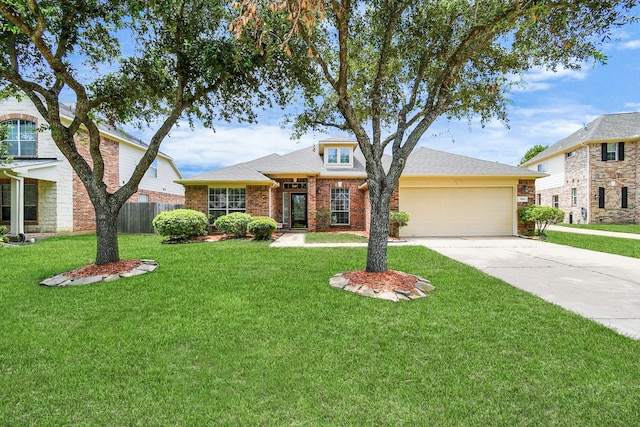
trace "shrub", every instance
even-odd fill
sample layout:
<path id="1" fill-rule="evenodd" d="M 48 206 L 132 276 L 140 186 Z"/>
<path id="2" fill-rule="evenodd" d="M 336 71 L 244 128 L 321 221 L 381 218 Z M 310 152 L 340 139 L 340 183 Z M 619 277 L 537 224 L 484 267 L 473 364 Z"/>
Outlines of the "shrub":
<path id="1" fill-rule="evenodd" d="M 269 217 L 263 216 L 253 218 L 251 222 L 247 226 L 247 231 L 254 236 L 255 240 L 266 240 L 270 239 L 272 235 L 277 229 L 277 224 L 275 220 Z"/>
<path id="2" fill-rule="evenodd" d="M 409 216 L 407 213 L 399 211 L 390 211 L 389 217 L 390 233 L 391 237 L 399 237 L 399 229 L 407 225 L 409 220 Z"/>
<path id="3" fill-rule="evenodd" d="M 327 231 L 330 229 L 331 221 L 331 211 L 327 208 L 322 208 L 317 211 L 315 216 L 316 220 L 316 231 L 321 232 Z"/>
<path id="4" fill-rule="evenodd" d="M 565 212 L 557 208 L 546 206 L 530 205 L 520 208 L 518 211 L 518 216 L 520 221 L 526 223 L 531 222 L 535 223 L 535 234 L 539 236 L 545 236 L 545 231 L 548 225 L 557 223 L 564 219 Z"/>
<path id="5" fill-rule="evenodd" d="M 6 226 L 0 226 L 0 246 L 1 246 L 9 241 L 9 239 L 6 235 L 6 234 L 8 230 Z"/>
<path id="6" fill-rule="evenodd" d="M 158 234 L 171 240 L 186 240 L 193 237 L 206 235 L 208 232 L 208 220 L 206 215 L 197 211 L 186 209 L 177 209 L 175 210 L 162 212 L 154 218 L 152 223 Z"/>
<path id="7" fill-rule="evenodd" d="M 240 212 L 235 212 L 218 217 L 214 222 L 214 227 L 220 231 L 228 235 L 232 235 L 238 238 L 243 238 L 247 233 L 247 227 L 252 219 L 251 215 Z"/>

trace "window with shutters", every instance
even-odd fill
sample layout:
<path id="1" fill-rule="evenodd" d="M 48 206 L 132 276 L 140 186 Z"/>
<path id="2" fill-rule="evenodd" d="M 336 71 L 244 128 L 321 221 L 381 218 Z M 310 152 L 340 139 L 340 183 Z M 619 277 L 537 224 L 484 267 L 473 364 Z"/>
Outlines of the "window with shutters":
<path id="1" fill-rule="evenodd" d="M 602 161 L 620 161 L 624 160 L 624 148 L 625 150 L 624 142 L 620 142 L 616 143 L 603 143 L 601 147 L 602 147 Z"/>

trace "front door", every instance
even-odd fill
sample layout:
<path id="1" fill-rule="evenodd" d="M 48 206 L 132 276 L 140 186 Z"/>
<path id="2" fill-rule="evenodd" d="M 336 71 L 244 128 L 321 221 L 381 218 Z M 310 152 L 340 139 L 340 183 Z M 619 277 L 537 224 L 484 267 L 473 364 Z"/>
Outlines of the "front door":
<path id="1" fill-rule="evenodd" d="M 291 196 L 291 228 L 307 228 L 307 193 L 300 194 L 294 193 Z"/>

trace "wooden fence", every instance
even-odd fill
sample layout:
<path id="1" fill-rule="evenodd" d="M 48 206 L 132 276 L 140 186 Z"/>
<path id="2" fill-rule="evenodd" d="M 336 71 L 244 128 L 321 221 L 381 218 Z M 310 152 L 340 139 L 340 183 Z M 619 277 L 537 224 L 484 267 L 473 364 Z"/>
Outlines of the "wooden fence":
<path id="1" fill-rule="evenodd" d="M 152 223 L 153 219 L 161 212 L 168 210 L 183 208 L 183 205 L 179 204 L 157 203 L 156 202 L 144 203 L 127 202 L 123 206 L 119 213 L 117 229 L 118 233 L 137 234 L 142 234 L 155 233 Z"/>

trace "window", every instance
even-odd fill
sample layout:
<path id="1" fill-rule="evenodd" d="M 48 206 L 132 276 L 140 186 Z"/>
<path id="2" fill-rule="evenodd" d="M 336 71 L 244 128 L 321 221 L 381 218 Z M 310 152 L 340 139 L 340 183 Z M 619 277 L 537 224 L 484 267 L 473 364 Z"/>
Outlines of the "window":
<path id="1" fill-rule="evenodd" d="M 557 195 L 553 195 L 552 198 L 552 206 L 555 208 L 559 208 L 559 196 Z"/>
<path id="2" fill-rule="evenodd" d="M 621 208 L 628 208 L 628 187 L 622 187 L 621 196 Z"/>
<path id="3" fill-rule="evenodd" d="M 22 120 L 8 120 L 1 124 L 7 126 L 7 136 L 6 140 L 8 148 L 8 155 L 18 157 L 36 157 L 36 126 L 33 122 Z"/>
<path id="4" fill-rule="evenodd" d="M 246 212 L 246 193 L 245 188 L 209 188 L 209 213 L 211 222 L 223 215 L 234 212 Z"/>
<path id="5" fill-rule="evenodd" d="M 0 187 L 0 221 L 5 222 L 10 222 L 11 204 L 11 199 L 10 184 L 2 184 Z"/>
<path id="6" fill-rule="evenodd" d="M 541 195 L 539 192 L 536 196 L 537 200 L 537 205 L 541 206 Z"/>
<path id="7" fill-rule="evenodd" d="M 153 178 L 157 178 L 158 176 L 158 161 L 156 157 L 152 163 L 149 168 L 149 176 Z"/>
<path id="8" fill-rule="evenodd" d="M 537 171 L 542 173 L 546 173 L 547 171 L 547 163 L 542 163 L 537 165 Z"/>
<path id="9" fill-rule="evenodd" d="M 330 205 L 331 211 L 331 225 L 350 225 L 350 190 L 347 188 L 332 188 L 331 191 Z"/>
<path id="10" fill-rule="evenodd" d="M 576 151 L 574 150 L 575 151 L 568 152 L 566 155 L 568 158 L 576 156 Z"/>
<path id="11" fill-rule="evenodd" d="M 620 161 L 624 160 L 624 142 L 620 142 L 616 143 L 604 143 L 601 145 L 602 149 L 602 161 Z"/>
<path id="12" fill-rule="evenodd" d="M 24 221 L 37 221 L 37 184 L 24 184 Z M 2 184 L 0 187 L 0 221 L 5 222 L 9 222 L 11 219 L 11 184 Z"/>
<path id="13" fill-rule="evenodd" d="M 572 206 L 577 206 L 578 202 L 577 193 L 577 188 L 571 188 L 571 202 Z"/>
<path id="14" fill-rule="evenodd" d="M 37 188 L 36 184 L 24 184 L 24 221 L 37 221 Z"/>
<path id="15" fill-rule="evenodd" d="M 352 164 L 351 149 L 347 147 L 342 147 L 340 148 L 327 148 L 325 151 L 325 164 L 332 166 L 348 166 Z"/>
<path id="16" fill-rule="evenodd" d="M 148 203 L 149 201 L 149 196 L 146 194 L 139 194 L 138 198 L 138 202 L 141 203 Z"/>

